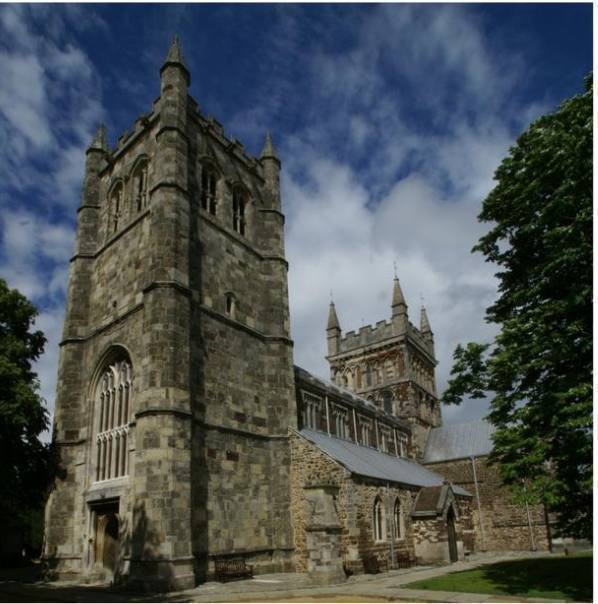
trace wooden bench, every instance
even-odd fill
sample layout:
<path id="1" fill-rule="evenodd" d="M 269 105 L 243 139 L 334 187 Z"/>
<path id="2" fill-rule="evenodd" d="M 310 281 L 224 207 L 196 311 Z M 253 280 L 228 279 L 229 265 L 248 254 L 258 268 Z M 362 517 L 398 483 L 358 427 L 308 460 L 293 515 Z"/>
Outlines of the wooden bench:
<path id="1" fill-rule="evenodd" d="M 222 582 L 247 577 L 251 578 L 253 575 L 253 566 L 246 564 L 244 559 L 215 559 L 215 579 Z"/>

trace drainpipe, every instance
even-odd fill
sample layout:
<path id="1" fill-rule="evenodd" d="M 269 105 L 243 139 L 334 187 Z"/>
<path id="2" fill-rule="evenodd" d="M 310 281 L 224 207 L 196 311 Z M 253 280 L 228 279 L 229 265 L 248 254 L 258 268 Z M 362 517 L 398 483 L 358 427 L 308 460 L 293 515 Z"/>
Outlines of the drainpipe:
<path id="1" fill-rule="evenodd" d="M 527 491 L 526 486 L 525 479 L 522 479 L 523 485 L 525 501 L 525 505 L 528 524 L 530 536 L 531 547 L 531 551 L 536 551 L 536 547 L 535 543 L 533 530 L 528 502 L 527 495 Z"/>
<path id="2" fill-rule="evenodd" d="M 355 438 L 355 442 L 359 447 L 359 439 L 357 430 L 356 415 L 355 408 L 353 408 L 352 411 L 353 418 L 354 432 Z"/>
<path id="3" fill-rule="evenodd" d="M 471 459 L 476 496 L 480 527 L 481 546 L 482 552 L 486 551 L 485 539 L 485 535 L 483 525 L 483 520 L 479 492 L 477 477 L 475 459 L 474 455 Z"/>
<path id="4" fill-rule="evenodd" d="M 331 436 L 330 427 L 329 410 L 329 406 L 328 397 L 326 394 L 325 399 L 326 416 L 326 420 L 327 432 L 328 436 Z"/>
<path id="5" fill-rule="evenodd" d="M 386 485 L 387 489 L 387 501 L 388 503 L 387 508 L 389 511 L 389 515 L 391 519 L 390 525 L 391 527 L 390 543 L 391 563 L 391 568 L 395 569 L 395 562 L 394 539 L 395 532 L 394 521 L 395 523 L 394 515 L 394 511 L 391 507 L 391 500 L 389 484 L 387 481 Z"/>

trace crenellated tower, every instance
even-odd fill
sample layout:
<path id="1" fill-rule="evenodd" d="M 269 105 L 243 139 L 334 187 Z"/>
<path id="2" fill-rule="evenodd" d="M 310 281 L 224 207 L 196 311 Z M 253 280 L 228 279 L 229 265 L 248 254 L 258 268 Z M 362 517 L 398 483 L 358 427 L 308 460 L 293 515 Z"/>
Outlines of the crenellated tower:
<path id="1" fill-rule="evenodd" d="M 260 158 L 253 157 L 212 118 L 203 115 L 188 91 L 192 79 L 176 37 L 160 70 L 160 94 L 149 113 L 139 116 L 131 131 L 122 134 L 114 148 L 109 148 L 105 129 L 101 126 L 87 151 L 82 201 L 79 209 L 75 253 L 71 261 L 66 316 L 59 367 L 54 438 L 61 464 L 46 510 L 45 561 L 50 575 L 83 579 L 111 579 L 150 589 L 190 588 L 209 574 L 215 557 L 244 557 L 264 570 L 292 570 L 288 428 L 296 426 L 292 346 L 290 338 L 287 277 L 279 181 L 280 163 L 268 134 Z"/>
<path id="2" fill-rule="evenodd" d="M 412 425 L 416 456 L 422 456 L 429 429 L 441 425 L 441 412 L 435 384 L 435 368 L 436 364 L 433 335 L 425 309 L 422 306 L 419 330 L 409 321 L 408 308 L 399 280 L 396 276 L 393 283 L 390 321 L 380 321 L 373 326 L 362 326 L 358 332 L 349 331 L 343 337 L 334 304 L 331 303 L 327 327 L 328 353 L 327 359 L 330 365 L 331 377 L 335 383 L 373 402 L 381 408 L 399 418 L 407 419 Z"/>

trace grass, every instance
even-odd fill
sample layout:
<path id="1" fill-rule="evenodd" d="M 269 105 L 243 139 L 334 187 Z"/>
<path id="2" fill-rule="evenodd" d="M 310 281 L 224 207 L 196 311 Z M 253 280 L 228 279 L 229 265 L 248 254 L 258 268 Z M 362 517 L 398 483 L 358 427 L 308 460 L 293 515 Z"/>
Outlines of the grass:
<path id="1" fill-rule="evenodd" d="M 456 572 L 426 580 L 421 580 L 404 586 L 405 588 L 500 595 L 518 596 L 534 598 L 548 598 L 562 601 L 593 602 L 592 583 L 593 579 L 592 552 L 582 552 L 574 555 L 524 559 L 508 561 L 485 565 L 473 570 Z"/>

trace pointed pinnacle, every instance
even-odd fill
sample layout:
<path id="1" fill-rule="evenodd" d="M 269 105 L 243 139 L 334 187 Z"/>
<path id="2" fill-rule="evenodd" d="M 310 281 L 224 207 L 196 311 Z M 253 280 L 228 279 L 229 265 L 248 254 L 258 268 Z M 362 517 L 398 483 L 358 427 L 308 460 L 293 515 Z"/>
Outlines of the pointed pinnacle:
<path id="1" fill-rule="evenodd" d="M 330 303 L 327 330 L 336 329 L 340 330 L 340 324 L 336 312 L 335 306 L 333 302 Z"/>
<path id="2" fill-rule="evenodd" d="M 428 333 L 432 333 L 432 332 L 429 321 L 427 315 L 426 310 L 424 306 L 421 307 L 420 322 L 420 331 L 425 334 Z"/>
<path id="3" fill-rule="evenodd" d="M 90 144 L 89 149 L 98 149 L 104 151 L 108 151 L 106 127 L 103 123 L 100 123 L 96 132 Z"/>
<path id="4" fill-rule="evenodd" d="M 402 291 L 398 277 L 395 277 L 393 287 L 392 308 L 401 305 L 406 305 L 405 299 Z"/>
<path id="5" fill-rule="evenodd" d="M 172 42 L 170 47 L 166 58 L 165 63 L 179 63 L 185 66 L 185 62 L 180 45 L 178 35 L 175 35 Z"/>
<path id="6" fill-rule="evenodd" d="M 267 132 L 263 148 L 259 159 L 272 158 L 279 160 L 277 155 L 272 142 L 271 136 L 269 132 Z"/>
<path id="7" fill-rule="evenodd" d="M 184 70 L 189 85 L 190 82 L 190 74 L 185 61 L 180 45 L 178 35 L 175 35 L 171 44 L 165 61 L 160 70 L 160 74 L 168 66 L 178 66 Z"/>

